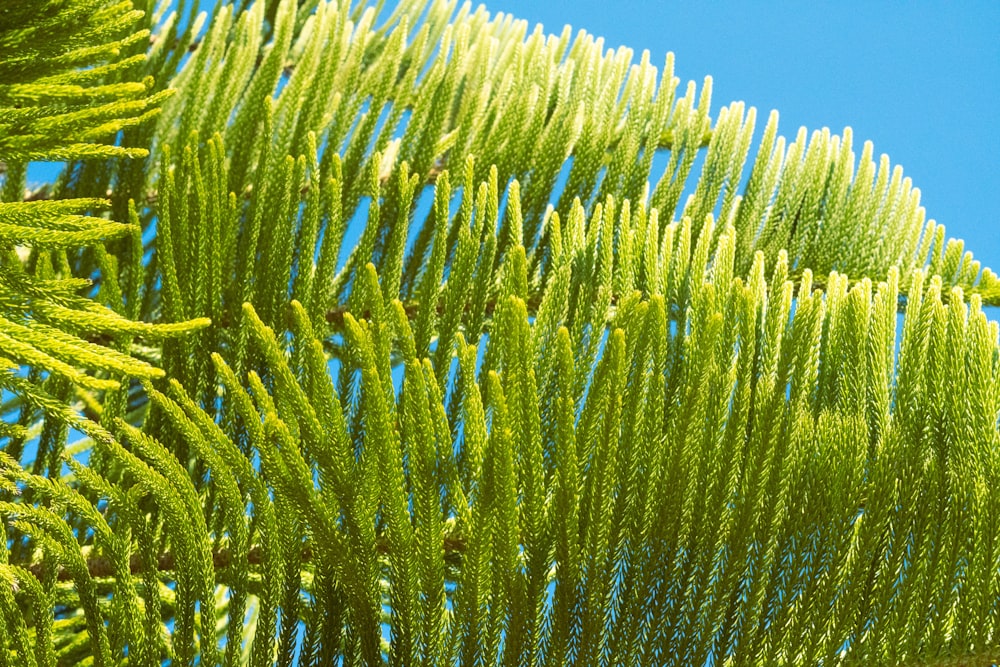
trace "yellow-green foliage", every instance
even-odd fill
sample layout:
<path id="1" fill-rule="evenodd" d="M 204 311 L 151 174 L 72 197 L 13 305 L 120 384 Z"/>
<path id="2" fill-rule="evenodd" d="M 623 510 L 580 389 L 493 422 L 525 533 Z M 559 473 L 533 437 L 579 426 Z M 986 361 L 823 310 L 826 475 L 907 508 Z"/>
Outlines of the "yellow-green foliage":
<path id="1" fill-rule="evenodd" d="M 711 80 L 680 88 L 670 55 L 661 69 L 586 34 L 528 32 L 526 23 L 448 0 L 403 0 L 391 10 L 339 0 L 240 0 L 201 15 L 192 1 L 30 0 L 0 4 L 0 342 L 0 666 L 321 665 L 988 665 L 1000 660 L 1000 348 L 982 306 L 1000 304 L 1000 281 L 926 216 L 910 180 L 866 143 L 856 156 L 850 130 L 780 137 L 774 112 L 756 142 L 757 111 L 737 102 L 711 116 Z M 30 160 L 65 160 L 64 174 L 47 189 L 24 191 Z M 656 153 L 668 156 L 664 174 L 650 173 Z"/>

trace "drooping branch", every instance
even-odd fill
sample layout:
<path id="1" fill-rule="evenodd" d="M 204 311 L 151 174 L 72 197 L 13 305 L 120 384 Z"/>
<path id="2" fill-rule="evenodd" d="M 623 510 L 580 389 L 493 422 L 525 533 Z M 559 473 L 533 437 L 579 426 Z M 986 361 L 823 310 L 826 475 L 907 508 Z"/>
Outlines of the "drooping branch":
<path id="1" fill-rule="evenodd" d="M 86 560 L 88 571 L 92 578 L 108 578 L 116 575 L 112 558 L 102 554 L 90 555 Z M 456 558 L 465 550 L 466 544 L 463 537 L 455 535 L 445 535 L 442 542 L 446 560 Z M 234 555 L 227 547 L 213 551 L 213 567 L 217 573 L 225 570 L 233 564 Z M 167 551 L 158 555 L 155 568 L 160 572 L 172 572 L 177 570 L 177 560 L 175 552 Z M 264 553 L 260 546 L 252 546 L 247 555 L 247 561 L 250 566 L 260 565 L 264 560 Z M 22 566 L 39 580 L 45 576 L 45 562 L 35 562 Z M 136 575 L 145 572 L 140 554 L 136 553 L 131 556 L 129 563 L 130 574 Z M 301 551 L 301 561 L 304 566 L 314 560 L 314 551 L 308 543 Z M 384 555 L 389 553 L 389 542 L 383 535 L 376 540 L 376 547 L 379 553 Z M 60 567 L 55 578 L 60 581 L 68 581 L 72 579 L 71 572 Z"/>

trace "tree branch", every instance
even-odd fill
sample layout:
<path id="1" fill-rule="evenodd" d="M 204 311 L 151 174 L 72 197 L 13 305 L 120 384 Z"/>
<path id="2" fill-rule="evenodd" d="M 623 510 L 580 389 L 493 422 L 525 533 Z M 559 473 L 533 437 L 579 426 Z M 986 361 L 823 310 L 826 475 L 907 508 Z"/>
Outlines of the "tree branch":
<path id="1" fill-rule="evenodd" d="M 104 555 L 92 555 L 87 558 L 87 566 L 90 576 L 96 578 L 107 578 L 115 576 L 115 572 L 112 560 Z M 445 535 L 442 544 L 446 559 L 458 557 L 465 549 L 464 539 L 455 535 Z M 233 561 L 233 553 L 228 549 L 220 549 L 213 552 L 213 566 L 216 572 L 223 571 L 230 567 Z M 164 552 L 157 557 L 156 569 L 160 572 L 169 572 L 176 571 L 176 555 L 172 552 Z M 258 546 L 253 546 L 247 554 L 247 560 L 250 566 L 259 565 L 263 562 L 263 550 Z M 22 566 L 40 581 L 45 576 L 45 565 L 42 561 Z M 130 559 L 129 565 L 130 573 L 134 575 L 141 574 L 144 570 L 141 556 L 135 552 Z M 376 543 L 376 549 L 379 554 L 389 554 L 388 540 L 384 537 L 378 537 Z M 301 562 L 304 564 L 312 562 L 314 556 L 312 547 L 307 544 L 302 551 Z M 68 581 L 72 579 L 71 573 L 60 566 L 56 576 L 58 581 Z"/>

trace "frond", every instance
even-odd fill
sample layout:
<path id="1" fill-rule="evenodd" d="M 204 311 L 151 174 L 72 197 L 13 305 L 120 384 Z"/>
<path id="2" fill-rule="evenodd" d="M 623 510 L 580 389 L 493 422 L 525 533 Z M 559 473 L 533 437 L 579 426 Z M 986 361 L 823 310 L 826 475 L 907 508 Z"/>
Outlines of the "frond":
<path id="1" fill-rule="evenodd" d="M 115 135 L 152 117 L 168 93 L 149 94 L 150 81 L 128 80 L 145 56 L 121 57 L 123 53 L 149 37 L 148 30 L 133 30 L 141 14 L 125 2 L 78 0 L 71 2 L 26 2 L 7 5 L 0 12 L 0 165 L 6 170 L 0 213 L 0 356 L 12 367 L 0 371 L 0 387 L 17 395 L 3 405 L 4 414 L 20 406 L 21 433 L 33 422 L 43 393 L 54 394 L 58 400 L 71 401 L 71 385 L 97 396 L 120 389 L 122 377 L 160 378 L 163 371 L 128 353 L 133 336 L 157 340 L 204 326 L 206 320 L 167 326 L 132 321 L 128 316 L 138 314 L 139 276 L 129 275 L 126 293 L 118 280 L 118 257 L 109 255 L 104 244 L 113 244 L 124 251 L 121 258 L 142 270 L 140 230 L 133 220 L 118 222 L 106 217 L 109 201 L 94 197 L 64 198 L 61 192 L 24 193 L 26 166 L 33 160 L 87 160 L 144 157 L 148 150 L 113 145 Z M 99 290 L 90 291 L 91 281 L 71 266 L 83 247 L 102 276 Z M 27 371 L 33 385 L 48 375 L 43 385 L 17 393 L 12 368 Z M 10 452 L 20 453 L 24 438 L 15 436 Z"/>
<path id="2" fill-rule="evenodd" d="M 5 390 L 0 500 L 6 535 L 0 557 L 0 664 L 186 665 L 830 665 L 989 664 L 1000 659 L 999 330 L 982 305 L 1000 303 L 1000 283 L 919 207 L 919 190 L 867 142 L 856 155 L 851 130 L 780 137 L 774 112 L 756 141 L 757 111 L 735 102 L 710 118 L 711 80 L 681 89 L 669 55 L 662 69 L 584 33 L 548 36 L 520 21 L 453 3 L 404 1 L 390 13 L 344 1 L 218 3 L 211 19 L 183 1 L 141 18 L 123 4 L 75 0 L 0 11 L 0 43 L 36 45 L 38 31 L 61 30 L 63 52 L 37 56 L 3 95 L 32 99 L 40 130 L 9 135 L 0 237 L 9 258 L 0 268 L 0 381 Z M 51 158 L 72 160 L 51 201 L 9 199 L 30 146 Z M 69 122 L 121 132 L 118 145 L 81 149 L 54 144 Z"/>

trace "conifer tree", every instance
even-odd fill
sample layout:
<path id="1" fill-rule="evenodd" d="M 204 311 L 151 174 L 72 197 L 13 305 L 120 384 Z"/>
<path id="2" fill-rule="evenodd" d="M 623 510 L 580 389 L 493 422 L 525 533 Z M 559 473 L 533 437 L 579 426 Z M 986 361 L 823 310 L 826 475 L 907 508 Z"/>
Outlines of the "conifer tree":
<path id="1" fill-rule="evenodd" d="M 670 54 L 661 67 L 582 32 L 547 35 L 519 20 L 451 0 L 401 0 L 394 8 L 339 0 L 218 0 L 206 14 L 194 0 L 19 0 L 0 3 L 0 167 L 0 667 L 30 666 L 625 665 L 990 665 L 1000 660 L 1000 355 L 997 326 L 982 309 L 1000 303 L 1000 280 L 926 215 L 910 179 L 866 142 L 856 154 L 851 131 L 780 136 L 776 112 L 763 123 L 741 102 L 712 111 L 710 79 L 680 87 Z M 56 182 L 27 190 L 27 166 L 33 160 L 65 163 Z"/>

